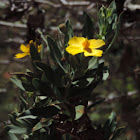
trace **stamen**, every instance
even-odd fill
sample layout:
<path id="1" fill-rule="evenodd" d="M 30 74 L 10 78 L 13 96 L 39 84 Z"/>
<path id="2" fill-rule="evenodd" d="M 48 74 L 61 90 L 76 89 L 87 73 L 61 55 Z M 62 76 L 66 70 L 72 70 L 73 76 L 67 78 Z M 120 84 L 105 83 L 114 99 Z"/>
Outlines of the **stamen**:
<path id="1" fill-rule="evenodd" d="M 89 46 L 90 44 L 88 40 L 86 39 L 87 40 L 83 41 L 82 45 L 84 50 L 85 50 L 90 53 L 93 51 L 89 48 Z"/>
<path id="2" fill-rule="evenodd" d="M 85 42 L 84 40 L 82 44 L 84 48 L 85 49 L 89 48 L 90 43 L 89 42 L 86 38 Z"/>

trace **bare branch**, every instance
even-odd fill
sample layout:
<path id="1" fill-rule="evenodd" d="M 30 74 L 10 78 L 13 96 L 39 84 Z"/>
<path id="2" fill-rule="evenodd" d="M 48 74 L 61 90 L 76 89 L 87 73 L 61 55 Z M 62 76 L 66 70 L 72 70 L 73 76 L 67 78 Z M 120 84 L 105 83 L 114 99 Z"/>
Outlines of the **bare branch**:
<path id="1" fill-rule="evenodd" d="M 60 0 L 60 1 L 63 5 L 74 6 L 81 6 L 79 5 L 84 6 L 85 4 L 85 6 L 90 4 L 90 2 L 89 1 L 85 1 L 77 2 L 79 1 L 75 2 L 77 1 L 69 2 L 65 1 L 67 0 Z"/>
<path id="2" fill-rule="evenodd" d="M 27 28 L 27 25 L 26 24 L 12 23 L 13 22 L 0 21 L 0 25 L 12 27 L 21 28 Z"/>
<path id="3" fill-rule="evenodd" d="M 127 8 L 131 11 L 140 10 L 140 5 L 138 4 L 132 4 L 131 1 L 133 0 L 126 0 L 124 4 L 124 8 L 127 9 Z"/>
<path id="4" fill-rule="evenodd" d="M 55 8 L 57 8 L 61 7 L 61 4 L 57 4 L 49 1 L 43 0 L 35 0 L 35 2 L 43 4 L 47 4 Z"/>

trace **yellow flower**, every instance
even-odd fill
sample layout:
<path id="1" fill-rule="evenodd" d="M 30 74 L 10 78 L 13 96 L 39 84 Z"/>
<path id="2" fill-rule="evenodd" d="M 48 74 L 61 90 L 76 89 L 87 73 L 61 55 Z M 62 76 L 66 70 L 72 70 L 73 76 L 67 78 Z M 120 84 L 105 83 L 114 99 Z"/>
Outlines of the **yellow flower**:
<path id="1" fill-rule="evenodd" d="M 104 44 L 105 46 L 105 42 L 103 40 L 99 39 L 95 40 L 97 39 L 92 39 L 88 40 L 87 38 L 82 37 L 78 37 L 74 36 L 76 37 L 71 38 L 68 43 L 69 45 L 66 49 L 67 52 L 73 55 L 75 55 L 79 53 L 84 53 L 85 57 L 90 56 L 101 57 L 103 53 L 103 51 L 96 48 L 99 48 L 103 46 Z"/>
<path id="2" fill-rule="evenodd" d="M 22 58 L 28 55 L 30 55 L 30 44 L 31 46 L 32 42 L 37 49 L 39 53 L 41 50 L 41 45 L 38 45 L 38 48 L 36 42 L 33 42 L 33 40 L 30 40 L 29 44 L 26 45 L 26 46 L 23 44 L 21 44 L 20 48 L 23 53 L 19 53 L 15 55 L 15 58 Z"/>

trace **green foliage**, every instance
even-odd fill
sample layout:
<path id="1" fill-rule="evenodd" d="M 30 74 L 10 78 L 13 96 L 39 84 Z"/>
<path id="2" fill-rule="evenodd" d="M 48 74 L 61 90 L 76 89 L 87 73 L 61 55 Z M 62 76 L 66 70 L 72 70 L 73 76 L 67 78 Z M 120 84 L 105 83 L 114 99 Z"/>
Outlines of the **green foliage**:
<path id="1" fill-rule="evenodd" d="M 39 54 L 36 48 L 33 43 L 31 43 L 30 48 L 31 59 L 34 60 L 32 61 L 39 60 L 40 62 L 41 59 Z"/>
<path id="2" fill-rule="evenodd" d="M 109 44 L 106 50 L 107 53 L 107 51 L 112 45 L 115 41 L 117 37 L 119 31 L 120 25 L 120 23 L 122 16 L 123 13 L 122 12 L 118 18 L 118 16 L 116 10 L 117 10 L 116 8 L 116 4 L 114 0 L 113 0 L 111 4 L 110 4 L 108 8 L 107 8 L 103 6 L 100 9 L 98 13 L 98 20 L 99 30 L 99 34 L 96 36 L 101 39 L 106 40 L 111 36 L 113 36 L 112 39 L 112 40 Z"/>
<path id="3" fill-rule="evenodd" d="M 103 6 L 101 7 L 98 14 L 99 30 L 99 35 L 100 35 L 102 39 L 106 39 L 110 34 L 116 27 L 117 19 L 118 17 L 116 11 L 116 6 L 115 1 L 112 1 L 112 2 L 108 8 L 107 8 Z"/>
<path id="4" fill-rule="evenodd" d="M 85 37 L 89 39 L 92 39 L 93 37 L 93 33 L 94 29 L 92 20 L 91 19 L 87 13 L 85 11 L 84 13 L 84 17 L 85 21 L 84 19 L 85 22 L 83 28 L 83 37 Z"/>
<path id="5" fill-rule="evenodd" d="M 64 40 L 62 46 L 57 44 L 55 40 L 49 36 L 45 37 L 39 30 L 39 32 L 44 43 L 48 47 L 48 51 L 47 53 L 49 57 L 48 61 L 43 60 L 43 51 L 41 51 L 41 57 L 33 44 L 31 44 L 30 51 L 32 63 L 33 70 L 26 73 L 13 73 L 17 76 L 16 78 L 12 77 L 11 79 L 21 90 L 19 95 L 20 101 L 20 108 L 19 112 L 12 113 L 9 117 L 11 124 L 6 126 L 7 133 L 11 140 L 15 140 L 21 137 L 24 140 L 70 140 L 77 139 L 81 140 L 90 139 L 107 140 L 111 138 L 111 140 L 115 140 L 116 138 L 121 132 L 123 128 L 116 129 L 116 116 L 114 111 L 110 116 L 103 127 L 100 125 L 97 127 L 95 127 L 91 124 L 93 123 L 88 116 L 90 110 L 104 101 L 104 99 L 97 99 L 91 100 L 90 98 L 92 93 L 95 88 L 105 80 L 106 80 L 109 74 L 108 71 L 108 67 L 104 63 L 99 61 L 96 57 L 85 57 L 80 54 L 73 56 L 69 55 L 65 50 L 65 48 L 68 44 L 68 42 L 74 35 L 72 27 L 68 20 L 65 24 L 65 30 L 63 30 Z M 117 31 L 116 23 L 118 18 L 116 12 L 115 1 L 108 8 L 102 7 L 99 12 L 99 26 L 100 32 L 99 34 L 100 38 L 105 39 L 109 35 L 112 30 Z M 93 38 L 94 29 L 92 21 L 88 14 L 84 13 L 84 25 L 82 30 L 83 36 L 89 38 L 89 39 Z M 91 105 L 87 104 L 90 100 Z"/>
<path id="6" fill-rule="evenodd" d="M 11 77 L 11 81 L 17 86 L 21 89 L 24 90 L 25 90 L 23 86 L 22 87 L 22 83 L 21 80 L 16 79 L 18 78 Z"/>
<path id="7" fill-rule="evenodd" d="M 105 134 L 105 138 L 108 139 L 109 139 L 113 132 L 115 131 L 116 127 L 116 115 L 113 111 L 104 125 L 103 130 L 104 128 Z"/>
<path id="8" fill-rule="evenodd" d="M 69 45 L 68 44 L 68 42 L 74 35 L 73 31 L 72 26 L 71 26 L 69 21 L 67 21 L 65 25 L 66 31 L 63 33 L 65 34 L 64 41 L 65 46 Z"/>
<path id="9" fill-rule="evenodd" d="M 84 113 L 84 109 L 85 109 L 83 105 L 79 105 L 75 107 L 75 120 L 77 120 L 82 117 L 82 116 Z"/>

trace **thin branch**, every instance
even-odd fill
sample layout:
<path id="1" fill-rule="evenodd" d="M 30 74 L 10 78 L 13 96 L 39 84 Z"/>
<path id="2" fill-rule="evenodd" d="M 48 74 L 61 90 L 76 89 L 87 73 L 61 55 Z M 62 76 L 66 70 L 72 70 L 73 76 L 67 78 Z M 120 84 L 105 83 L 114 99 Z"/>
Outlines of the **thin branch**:
<path id="1" fill-rule="evenodd" d="M 95 3 L 91 3 L 87 8 L 87 10 L 91 10 L 96 4 Z"/>
<path id="2" fill-rule="evenodd" d="M 63 5 L 72 6 L 85 6 L 90 4 L 90 2 L 88 1 L 80 1 L 82 2 L 78 1 L 80 2 L 76 1 L 78 2 L 74 1 L 72 2 L 68 2 L 65 0 L 60 0 L 60 1 Z"/>
<path id="3" fill-rule="evenodd" d="M 35 2 L 43 4 L 47 4 L 55 8 L 57 8 L 61 7 L 61 4 L 57 4 L 49 1 L 43 0 L 34 0 Z"/>
<path id="4" fill-rule="evenodd" d="M 109 103 L 114 101 L 119 100 L 123 97 L 121 94 L 120 96 L 116 96 L 109 98 L 108 96 L 104 102 L 105 103 Z M 136 90 L 137 91 L 132 91 L 128 92 L 126 96 L 132 96 L 137 94 L 140 93 Z"/>
<path id="5" fill-rule="evenodd" d="M 133 0 L 126 0 L 124 4 L 124 8 L 129 9 L 131 11 L 133 11 L 140 10 L 140 5 L 138 4 L 132 4 L 131 1 Z"/>
<path id="6" fill-rule="evenodd" d="M 11 62 L 8 60 L 0 60 L 0 64 L 9 64 Z"/>
<path id="7" fill-rule="evenodd" d="M 0 25 L 12 27 L 21 28 L 27 28 L 27 25 L 26 24 L 12 23 L 13 22 L 0 21 Z"/>

